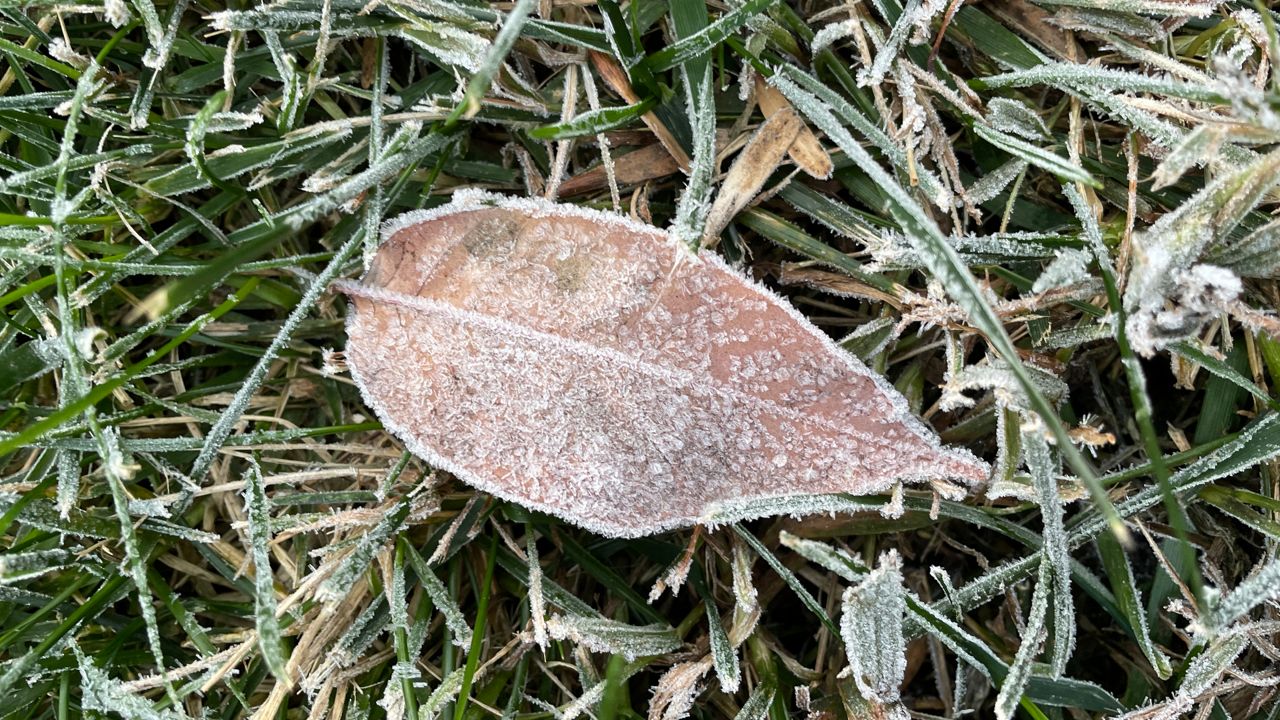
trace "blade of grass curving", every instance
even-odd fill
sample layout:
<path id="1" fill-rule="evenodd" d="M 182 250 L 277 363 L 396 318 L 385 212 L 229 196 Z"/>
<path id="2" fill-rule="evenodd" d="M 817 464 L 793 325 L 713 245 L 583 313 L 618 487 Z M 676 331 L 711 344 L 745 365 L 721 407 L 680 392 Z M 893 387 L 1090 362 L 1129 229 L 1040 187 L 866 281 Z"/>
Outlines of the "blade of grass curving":
<path id="1" fill-rule="evenodd" d="M 570 640 L 583 648 L 596 652 L 620 655 L 630 661 L 645 657 L 662 655 L 679 649 L 683 644 L 680 638 L 681 630 L 663 622 L 646 625 L 634 625 L 605 618 L 594 611 L 587 615 L 554 615 L 548 622 L 549 637 L 559 640 Z M 688 616 L 695 620 L 701 614 Z"/>
<path id="2" fill-rule="evenodd" d="M 1038 432 L 1023 433 L 1022 445 L 1025 460 L 1037 492 L 1037 501 L 1040 505 L 1044 539 L 1043 558 L 1049 569 L 1049 576 L 1052 580 L 1053 614 L 1053 643 L 1051 662 L 1053 677 L 1061 676 L 1074 648 L 1076 624 L 1071 584 L 1070 555 L 1063 523 L 1064 512 L 1057 485 L 1057 469 L 1043 434 Z"/>
<path id="3" fill-rule="evenodd" d="M 1065 182 L 1081 182 L 1096 188 L 1103 187 L 1102 183 L 1091 175 L 1088 171 L 1077 164 L 1024 140 L 1002 132 L 982 123 L 974 123 L 973 130 L 980 138 L 1012 155 L 1053 174 Z"/>
<path id="4" fill-rule="evenodd" d="M 424 590 L 435 606 L 445 618 L 445 622 L 450 631 L 452 642 L 458 647 L 468 647 L 471 643 L 473 631 L 467 623 L 466 615 L 459 605 L 455 595 L 451 594 L 429 565 L 404 537 L 397 539 L 397 548 L 408 560 Z"/>
<path id="5" fill-rule="evenodd" d="M 737 534 L 769 565 L 798 597 L 803 605 L 815 615 L 831 633 L 834 637 L 840 637 L 840 630 L 823 608 L 789 569 L 785 567 L 777 557 L 765 547 L 761 541 L 739 523 L 734 523 L 732 527 Z"/>
<path id="6" fill-rule="evenodd" d="M 887 158 L 894 168 L 904 175 L 917 177 L 920 187 L 931 201 L 942 207 L 950 207 L 950 193 L 934 172 L 911 161 L 905 150 L 874 122 L 816 77 L 794 66 L 784 65 L 777 69 L 776 76 L 790 81 L 793 86 L 802 90 L 802 97 L 818 99 L 821 107 L 853 128 Z M 848 156 L 860 166 L 853 156 Z M 773 84 L 781 89 L 771 78 Z M 805 111 L 797 106 L 796 110 Z"/>
<path id="7" fill-rule="evenodd" d="M 1045 64 L 1023 70 L 971 80 L 970 85 L 979 90 L 1045 85 L 1065 89 L 1083 89 L 1113 91 L 1132 93 L 1148 93 L 1194 101 L 1227 105 L 1229 101 L 1214 87 L 1146 75 L 1139 73 L 1078 63 L 1064 63 Z"/>
<path id="8" fill-rule="evenodd" d="M 578 114 L 568 121 L 541 126 L 530 130 L 529 136 L 539 140 L 554 141 L 598 134 L 628 125 L 652 109 L 656 102 L 655 98 L 648 98 L 636 104 L 619 107 L 607 107 Z"/>

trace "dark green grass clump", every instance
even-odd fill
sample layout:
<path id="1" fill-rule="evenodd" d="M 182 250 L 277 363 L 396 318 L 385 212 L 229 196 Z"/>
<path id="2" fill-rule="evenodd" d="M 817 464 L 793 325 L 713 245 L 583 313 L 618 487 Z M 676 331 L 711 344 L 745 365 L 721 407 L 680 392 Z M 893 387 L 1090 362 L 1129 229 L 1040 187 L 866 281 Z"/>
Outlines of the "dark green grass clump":
<path id="1" fill-rule="evenodd" d="M 1266 3 L 1154 0 L 771 2 L 533 2 L 288 0 L 263 4 L 0 2 L 0 719 L 99 716 L 132 718 L 723 717 L 1278 717 L 1280 468 L 1280 220 L 1280 17 Z M 810 319 L 891 380 L 942 437 L 993 462 L 989 487 L 957 502 L 914 489 L 893 497 L 825 499 L 843 511 L 794 521 L 780 503 L 780 518 L 630 541 L 607 540 L 474 492 L 407 454 L 365 409 L 341 358 L 345 304 L 329 283 L 359 275 L 387 217 L 443 203 L 460 186 L 551 197 L 631 214 L 719 252 L 786 296 Z M 810 152 L 759 168 L 742 151 L 766 117 L 762 109 L 796 111 Z M 754 200 L 726 219 L 707 210 L 730 189 Z"/>

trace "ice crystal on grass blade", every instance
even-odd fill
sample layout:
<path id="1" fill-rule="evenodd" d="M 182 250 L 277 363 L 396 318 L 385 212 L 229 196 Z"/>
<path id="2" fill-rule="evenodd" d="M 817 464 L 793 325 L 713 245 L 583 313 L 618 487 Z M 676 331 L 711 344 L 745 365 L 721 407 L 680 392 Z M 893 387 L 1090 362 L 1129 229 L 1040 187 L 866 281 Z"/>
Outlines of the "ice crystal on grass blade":
<path id="1" fill-rule="evenodd" d="M 986 465 L 964 451 L 944 449 L 887 383 L 829 340 L 780 299 L 736 273 L 711 253 L 693 254 L 669 234 L 613 215 L 545 202 L 462 193 L 448 207 L 395 220 L 364 282 L 341 285 L 356 303 L 348 324 L 347 360 L 366 400 L 415 453 L 482 490 L 562 517 L 608 536 L 637 536 L 711 520 L 723 522 L 781 512 L 770 504 L 748 501 L 818 493 L 871 493 L 887 491 L 901 481 L 924 482 L 950 478 L 973 484 L 986 479 Z"/>
<path id="2" fill-rule="evenodd" d="M 840 628 L 845 644 L 849 670 L 858 689 L 865 699 L 883 706 L 884 717 L 904 720 L 909 716 L 900 703 L 900 687 L 906 672 L 906 644 L 903 632 L 903 621 L 906 611 L 906 599 L 900 559 L 896 551 L 890 550 L 881 556 L 879 567 L 866 576 L 859 584 L 846 590 L 843 596 Z"/>
<path id="3" fill-rule="evenodd" d="M 634 626 L 600 617 L 569 615 L 555 615 L 548 620 L 547 629 L 550 636 L 558 640 L 571 640 L 594 652 L 608 653 L 621 655 L 629 661 L 641 656 L 666 654 L 683 645 L 671 626 L 657 624 Z"/>

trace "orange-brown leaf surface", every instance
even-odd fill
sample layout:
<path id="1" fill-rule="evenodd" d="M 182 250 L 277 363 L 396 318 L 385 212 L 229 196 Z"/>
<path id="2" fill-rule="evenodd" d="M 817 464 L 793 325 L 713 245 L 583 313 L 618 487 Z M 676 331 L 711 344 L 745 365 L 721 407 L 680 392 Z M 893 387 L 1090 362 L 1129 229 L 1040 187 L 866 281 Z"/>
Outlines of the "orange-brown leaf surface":
<path id="1" fill-rule="evenodd" d="M 731 269 L 710 251 L 695 255 L 661 230 L 614 215 L 571 206 L 464 191 L 445 207 L 406 215 L 391 223 L 365 280 L 341 286 L 355 304 L 348 321 L 347 360 L 366 400 L 387 427 L 423 459 L 486 492 L 560 517 L 607 536 L 638 536 L 702 522 L 723 522 L 771 513 L 767 498 L 832 493 L 868 494 L 887 491 L 897 483 L 948 479 L 973 484 L 986 479 L 986 465 L 965 451 L 943 448 L 890 385 L 828 339 L 783 300 Z"/>

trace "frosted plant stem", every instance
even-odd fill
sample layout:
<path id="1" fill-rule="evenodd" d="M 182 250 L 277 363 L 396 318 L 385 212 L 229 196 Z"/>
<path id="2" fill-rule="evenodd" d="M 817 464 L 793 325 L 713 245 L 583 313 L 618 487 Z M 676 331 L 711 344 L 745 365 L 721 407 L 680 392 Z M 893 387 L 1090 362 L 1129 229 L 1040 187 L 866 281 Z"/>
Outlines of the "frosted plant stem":
<path id="1" fill-rule="evenodd" d="M 1145 374 L 1129 342 L 1127 331 L 1127 311 L 1119 292 L 1115 270 L 1095 218 L 1075 184 L 1065 183 L 1063 189 L 1082 225 L 1085 237 L 1093 253 L 1105 286 L 1109 305 L 1115 316 L 1115 338 L 1125 372 L 1140 434 L 1176 538 L 1183 547 L 1195 555 L 1187 535 L 1188 520 L 1184 510 L 1174 494 L 1170 482 L 1170 477 L 1153 423 L 1153 409 L 1146 388 Z M 1188 579 L 1196 597 L 1203 602 L 1203 584 L 1197 564 L 1193 562 L 1188 567 Z M 1124 543 L 1127 533 L 1116 535 Z"/>
<path id="2" fill-rule="evenodd" d="M 273 575 L 270 563 L 269 546 L 271 539 L 269 505 L 261 472 L 256 462 L 251 462 L 247 472 L 243 495 L 251 549 L 251 558 L 254 566 L 255 614 L 259 648 L 264 661 L 277 681 L 288 684 L 292 682 L 287 671 L 286 659 L 281 640 L 281 631 L 277 617 L 277 606 Z"/>
<path id="3" fill-rule="evenodd" d="M 383 119 L 383 109 L 384 95 L 389 74 L 388 54 L 385 38 L 379 37 L 376 41 L 376 76 L 372 85 L 372 97 L 370 105 L 370 118 L 368 146 L 368 162 L 370 167 L 377 166 L 383 151 L 385 130 Z M 363 264 L 366 271 L 371 263 L 377 248 L 379 239 L 378 226 L 385 204 L 385 191 L 379 183 L 374 186 L 368 201 L 363 208 L 364 232 L 363 255 Z"/>
<path id="4" fill-rule="evenodd" d="M 710 208 L 715 161 L 715 104 L 711 89 L 712 81 L 709 63 L 701 78 L 691 78 L 682 65 L 680 72 L 686 92 L 686 100 L 691 113 L 694 138 L 693 157 L 688 181 L 679 199 L 676 216 L 671 227 L 676 238 L 690 248 L 696 248 L 702 236 L 707 214 Z"/>
<path id="5" fill-rule="evenodd" d="M 143 18 L 151 46 L 143 56 L 143 64 L 148 70 L 139 84 L 130 109 L 130 124 L 134 129 L 145 128 L 149 125 L 148 111 L 152 107 L 157 84 L 162 70 L 166 67 L 182 17 L 186 10 L 190 0 L 178 0 L 170 9 L 169 22 L 162 29 L 155 7 L 150 0 L 135 0 L 135 4 Z"/>
<path id="6" fill-rule="evenodd" d="M 271 365 L 289 342 L 293 333 L 331 283 L 342 271 L 346 263 L 363 244 L 363 231 L 353 234 L 339 249 L 328 265 L 311 283 L 269 346 L 247 376 L 217 423 L 211 429 L 198 456 L 193 464 L 190 477 L 194 483 L 201 483 L 221 447 L 244 412 L 250 400 L 267 375 Z"/>
<path id="7" fill-rule="evenodd" d="M 497 74 L 515 42 L 519 37 L 530 13 L 536 4 L 536 0 L 517 0 L 498 33 L 494 39 L 487 55 L 468 83 L 463 101 L 456 107 L 443 124 L 443 130 L 451 129 L 459 119 L 473 117 L 480 109 L 480 100 L 487 92 L 492 82 L 493 77 Z"/>
<path id="8" fill-rule="evenodd" d="M 110 437 L 98 426 L 95 409 L 89 408 L 84 415 L 95 437 L 99 438 L 99 452 L 104 461 L 103 469 L 109 485 L 116 517 L 119 522 L 127 570 L 137 592 L 137 599 L 144 622 L 151 652 L 163 681 L 167 697 L 175 708 L 182 708 L 181 702 L 169 678 L 162 648 L 154 604 L 147 577 L 147 566 L 141 555 L 134 529 L 134 522 L 128 510 L 129 498 L 118 470 L 122 456 L 114 428 L 110 430 Z"/>

